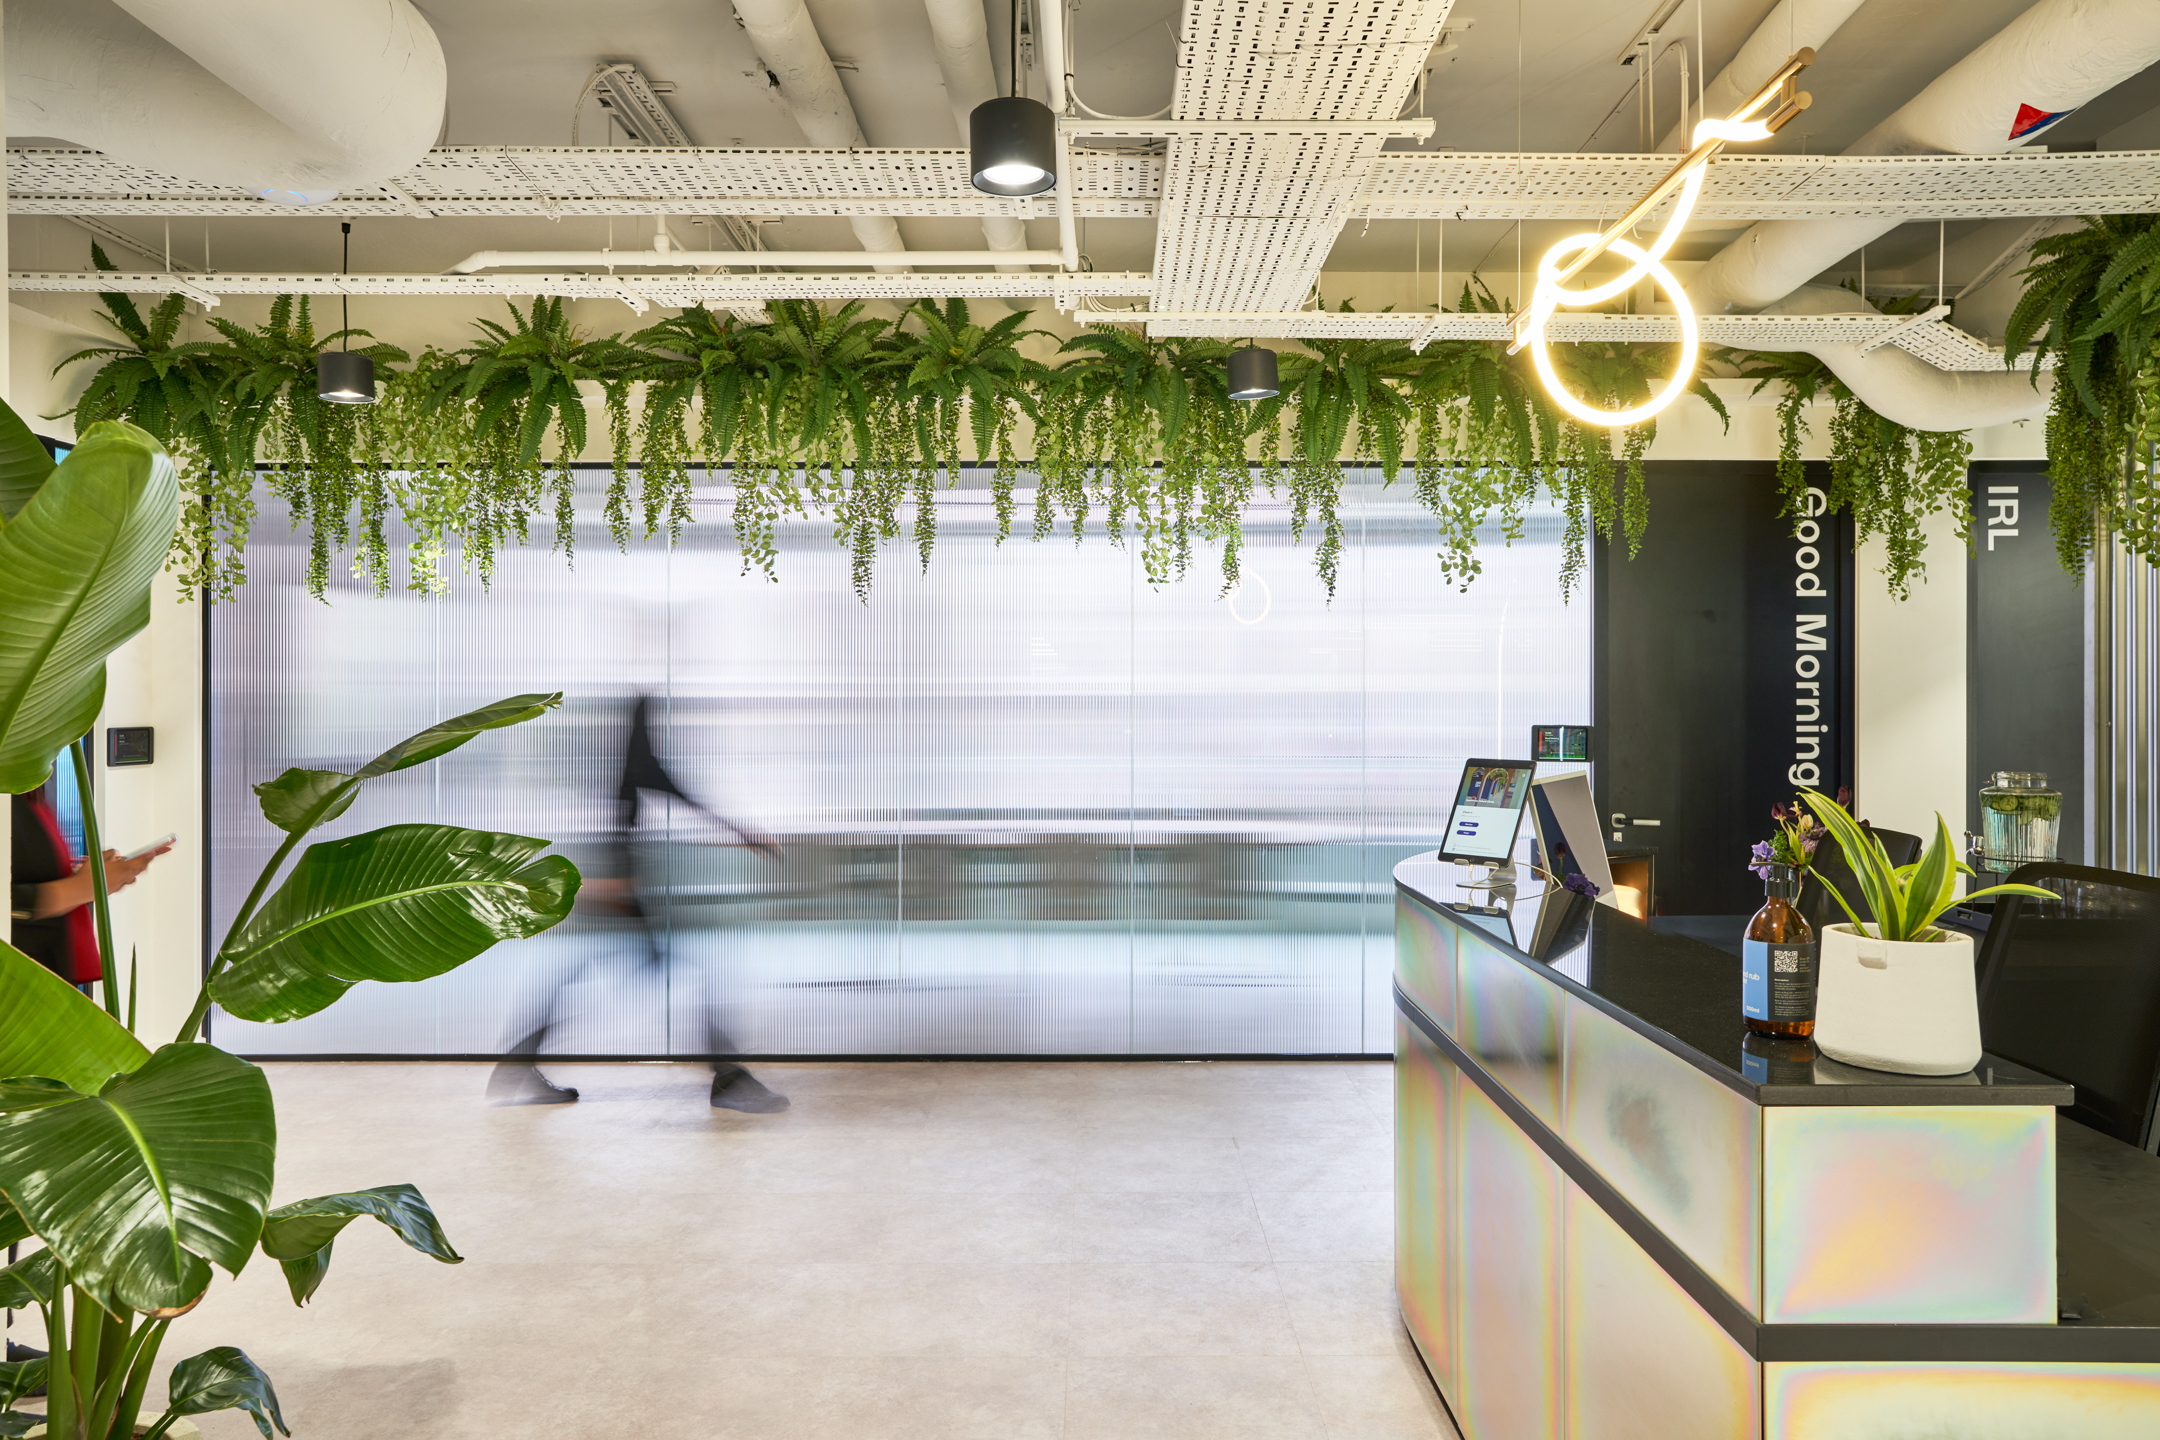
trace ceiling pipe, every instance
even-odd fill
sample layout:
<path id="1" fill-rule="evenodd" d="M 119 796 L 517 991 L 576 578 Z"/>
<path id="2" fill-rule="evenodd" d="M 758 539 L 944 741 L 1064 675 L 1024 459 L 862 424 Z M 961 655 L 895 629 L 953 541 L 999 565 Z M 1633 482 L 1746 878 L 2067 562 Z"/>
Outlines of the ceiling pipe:
<path id="1" fill-rule="evenodd" d="M 409 0 L 216 0 L 7 0 L 6 123 L 9 134 L 63 138 L 150 171 L 293 203 L 318 203 L 343 190 L 382 182 L 422 161 L 442 129 L 447 74 L 438 38 Z"/>
<path id="2" fill-rule="evenodd" d="M 964 146 L 970 139 L 969 117 L 977 106 L 1000 95 L 990 54 L 985 15 L 981 0 L 923 0 L 933 34 L 934 50 L 959 139 Z M 987 244 L 994 251 L 1020 251 L 1026 249 L 1025 224 L 1013 216 L 984 216 L 980 223 Z M 1015 273 L 1026 267 L 1006 262 L 997 267 L 1000 272 Z"/>
<path id="3" fill-rule="evenodd" d="M 1846 150 L 1855 155 L 2004 153 L 2042 138 L 2063 116 L 2160 60 L 2160 0 L 2041 0 Z M 1687 284 L 1701 310 L 1792 314 L 1873 312 L 1873 307 L 1842 290 L 1805 286 L 1816 274 L 1902 224 L 1899 218 L 1857 216 L 1759 223 L 1700 268 Z M 1939 371 L 1890 345 L 1863 354 L 1853 345 L 1797 346 L 1823 360 L 1858 397 L 1889 420 L 1924 430 L 1963 430 L 2030 418 L 2045 411 L 2050 383 L 2035 388 L 2024 374 L 1967 374 Z"/>
<path id="4" fill-rule="evenodd" d="M 794 120 L 813 145 L 830 148 L 869 148 L 867 138 L 802 0 L 732 0 L 733 7 Z M 895 219 L 887 216 L 854 216 L 849 222 L 864 250 L 876 253 L 904 252 L 906 248 Z M 881 274 L 905 270 L 905 265 L 879 265 Z"/>
<path id="5" fill-rule="evenodd" d="M 1755 94 L 1762 84 L 1792 54 L 1803 47 L 1820 50 L 1865 0 L 1808 0 L 1795 11 L 1796 0 L 1781 0 L 1743 44 L 1729 65 L 1703 87 L 1701 116 L 1724 119 Z M 1693 126 L 1685 121 L 1670 128 L 1657 148 L 1664 151 L 1689 149 L 1683 141 Z M 1668 28 L 1676 35 L 1685 33 L 1685 25 Z M 1686 96 L 1687 105 L 1695 104 L 1694 96 Z"/>
<path id="6" fill-rule="evenodd" d="M 2005 153 L 2042 137 L 2053 122 L 2030 124 L 2031 116 L 2060 117 L 2160 60 L 2160 0 L 2041 0 L 1846 150 L 1851 155 Z M 1898 217 L 1852 216 L 1760 222 L 1698 270 L 1687 286 L 1704 312 L 1757 311 L 1796 289 L 1832 264 L 1903 223 Z"/>
<path id="7" fill-rule="evenodd" d="M 1051 110 L 1064 118 L 1069 110 L 1069 64 L 1067 56 L 1065 0 L 1038 0 L 1036 31 L 1042 44 Z M 1056 154 L 1058 182 L 1055 190 L 1063 266 L 1067 271 L 1078 270 L 1077 225 L 1073 198 L 1076 186 L 1070 145 L 1065 131 L 1065 120 L 1060 118 Z"/>
<path id="8" fill-rule="evenodd" d="M 1870 409 L 1897 424 L 1920 430 L 1961 431 L 2045 416 L 2050 402 L 2054 376 L 2044 371 L 2036 384 L 2028 369 L 1993 371 L 1942 371 L 1891 343 L 1863 352 L 1859 344 L 1812 344 L 1798 347 L 1822 360 Z M 1786 315 L 1849 315 L 1858 310 L 1873 311 L 1844 288 L 1808 285 L 1796 290 L 1762 313 Z"/>
<path id="9" fill-rule="evenodd" d="M 1065 37 L 1065 0 L 1036 0 L 1034 32 L 1042 49 L 1049 108 L 1062 116 L 1068 109 L 1067 81 L 1070 73 L 1066 58 Z"/>

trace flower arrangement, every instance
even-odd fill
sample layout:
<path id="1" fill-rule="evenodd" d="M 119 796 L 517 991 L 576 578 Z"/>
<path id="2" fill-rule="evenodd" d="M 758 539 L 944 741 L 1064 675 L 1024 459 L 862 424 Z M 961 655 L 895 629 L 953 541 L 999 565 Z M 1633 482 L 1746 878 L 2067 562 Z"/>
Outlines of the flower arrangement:
<path id="1" fill-rule="evenodd" d="M 1777 828 L 1768 840 L 1756 842 L 1751 850 L 1748 868 L 1761 879 L 1770 880 L 1772 865 L 1785 865 L 1797 870 L 1808 868 L 1827 830 L 1797 797 L 1791 805 L 1777 804 L 1772 807 L 1771 816 Z M 1840 805 L 1850 804 L 1850 787 L 1840 787 L 1837 798 Z"/>

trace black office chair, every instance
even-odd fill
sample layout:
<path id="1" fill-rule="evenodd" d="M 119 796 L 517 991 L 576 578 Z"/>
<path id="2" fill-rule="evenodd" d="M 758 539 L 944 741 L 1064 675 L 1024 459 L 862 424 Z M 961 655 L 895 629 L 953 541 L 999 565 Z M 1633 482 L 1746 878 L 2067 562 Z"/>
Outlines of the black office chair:
<path id="1" fill-rule="evenodd" d="M 2067 1117 L 2147 1151 L 2156 1152 L 2155 1102 L 2160 1100 L 2160 878 L 2056 862 L 2022 866 L 2007 879 L 2055 891 L 2060 900 L 2008 895 L 1999 900 L 1978 957 L 1982 1035 L 1987 1051 L 2075 1085 L 2077 1098 Z"/>
<path id="2" fill-rule="evenodd" d="M 1836 884 L 1839 894 L 1865 919 L 1869 913 L 1855 875 L 1833 837 L 1825 836 L 1817 849 L 1803 883 L 1797 907 L 1818 936 L 1830 925 L 1850 922 L 1846 914 L 1825 889 L 1825 881 Z M 1882 842 L 1893 867 L 1916 862 L 1923 846 L 1919 836 L 1870 826 L 1870 832 Z"/>

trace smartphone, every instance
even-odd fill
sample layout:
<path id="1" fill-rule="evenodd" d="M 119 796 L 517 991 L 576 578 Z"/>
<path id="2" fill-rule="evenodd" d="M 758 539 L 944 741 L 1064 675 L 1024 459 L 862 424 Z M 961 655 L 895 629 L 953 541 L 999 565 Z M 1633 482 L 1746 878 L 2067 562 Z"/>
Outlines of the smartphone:
<path id="1" fill-rule="evenodd" d="M 171 842 L 175 841 L 177 837 L 175 832 L 168 832 L 167 834 L 137 849 L 125 854 L 122 858 L 129 860 L 137 859 Z"/>

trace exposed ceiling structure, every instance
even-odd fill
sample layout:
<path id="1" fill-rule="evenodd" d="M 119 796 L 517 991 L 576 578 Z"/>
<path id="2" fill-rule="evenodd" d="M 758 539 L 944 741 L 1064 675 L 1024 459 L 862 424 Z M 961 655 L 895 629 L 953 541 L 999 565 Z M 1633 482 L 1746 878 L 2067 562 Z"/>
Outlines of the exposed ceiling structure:
<path id="1" fill-rule="evenodd" d="M 642 308 L 703 302 L 753 313 L 766 298 L 949 295 L 1049 299 L 1061 309 L 1116 308 L 1160 334 L 1464 336 L 1505 329 L 1489 315 L 1315 313 L 1323 271 L 1409 272 L 1444 251 L 1450 272 L 1495 271 L 1514 294 L 1521 254 L 1627 209 L 1673 162 L 1650 151 L 1679 128 L 1683 68 L 1690 97 L 1792 8 L 1758 0 L 926 0 L 627 0 L 601 7 L 552 0 L 432 0 L 413 8 L 434 31 L 448 79 L 437 143 L 397 170 L 312 207 L 289 206 L 23 131 L 10 84 L 9 209 L 14 217 L 70 217 L 126 251 L 126 277 L 87 275 L 84 257 L 15 244 L 14 290 L 182 289 L 198 298 L 276 293 L 595 296 Z M 1959 291 L 2008 273 L 2036 234 L 2030 219 L 2160 208 L 2160 125 L 2160 89 L 2140 73 L 2047 131 L 2049 143 L 1996 154 L 1838 155 L 2025 10 L 2032 0 L 1865 0 L 1823 45 L 1805 80 L 1817 103 L 1771 143 L 1716 160 L 1679 258 L 1705 259 L 1755 221 L 1858 215 L 1925 224 L 1877 240 L 1877 276 L 1958 261 L 1939 283 Z M 1006 200 L 975 192 L 956 119 L 983 84 L 1012 89 L 1064 110 L 1062 193 Z M 1835 332 L 1835 343 L 1895 347 L 1948 371 L 1999 365 L 1985 346 L 1934 316 L 1708 316 L 1703 338 L 1735 345 Z M 474 251 L 552 253 L 626 249 L 645 264 L 517 265 L 446 274 Z M 1668 318 L 1649 314 L 1556 318 L 1553 337 L 1662 338 Z M 10 49 L 23 8 L 96 20 L 115 0 L 10 0 Z M 355 275 L 337 275 L 334 220 L 355 219 Z M 698 263 L 651 264 L 653 247 L 698 252 Z"/>

